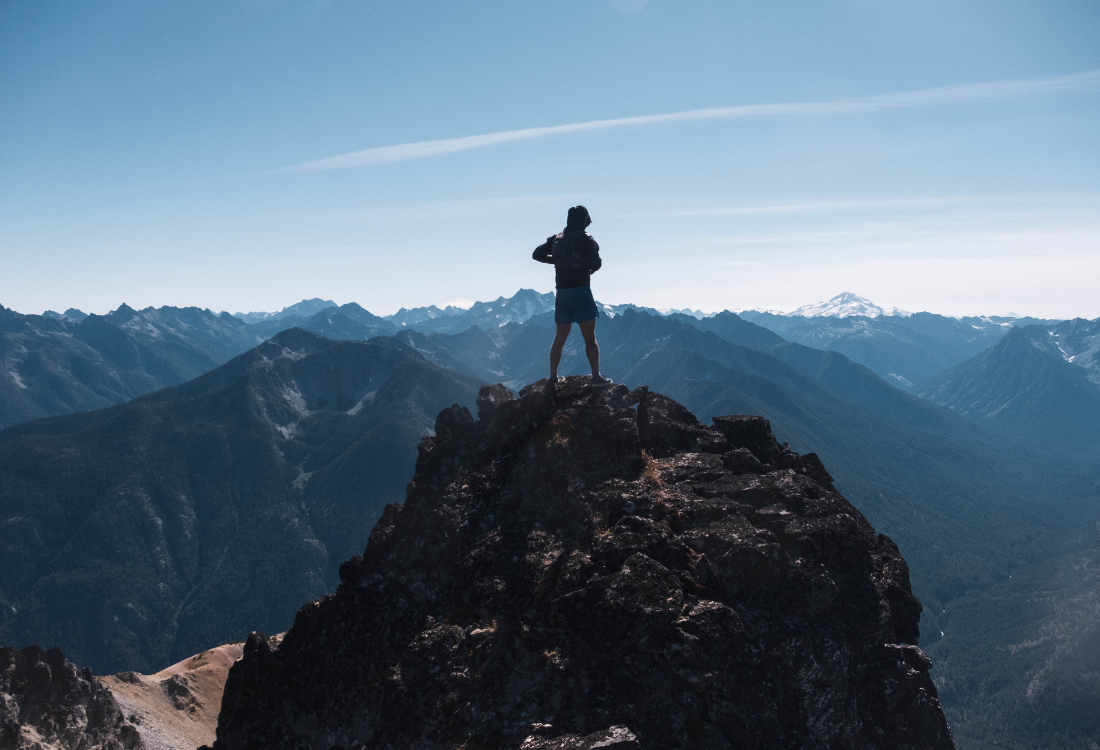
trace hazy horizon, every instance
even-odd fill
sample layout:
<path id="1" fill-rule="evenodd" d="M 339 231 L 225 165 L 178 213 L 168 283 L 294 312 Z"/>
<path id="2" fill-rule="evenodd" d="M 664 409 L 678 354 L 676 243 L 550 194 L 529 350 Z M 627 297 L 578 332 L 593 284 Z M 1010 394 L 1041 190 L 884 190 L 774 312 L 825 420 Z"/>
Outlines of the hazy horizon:
<path id="1" fill-rule="evenodd" d="M 431 5 L 225 4 L 154 5 L 116 1 L 58 11 L 40 3 L 0 7 L 0 201 L 0 304 L 21 311 L 192 305 L 215 310 L 272 311 L 311 297 L 357 302 L 380 314 L 462 298 L 489 300 L 523 287 L 550 291 L 552 272 L 530 260 L 532 248 L 562 227 L 568 205 L 587 204 L 606 267 L 592 279 L 597 299 L 663 308 L 791 310 L 850 290 L 884 307 L 957 315 L 1021 314 L 1047 318 L 1100 317 L 1100 44 L 1100 5 L 1071 2 L 937 2 L 916 6 L 885 0 L 861 0 L 825 6 L 788 2 L 745 8 L 715 1 L 682 6 L 656 0 L 577 0 L 565 3 Z"/>
<path id="2" fill-rule="evenodd" d="M 1013 310 L 973 313 L 954 313 L 928 309 L 905 310 L 895 305 L 885 304 L 850 291 L 843 291 L 824 299 L 805 302 L 793 308 L 764 307 L 744 308 L 725 307 L 714 309 L 686 306 L 660 306 L 634 300 L 607 300 L 595 295 L 599 303 L 612 306 L 623 305 L 633 305 L 665 311 L 674 310 L 688 310 L 711 314 L 727 311 L 738 313 L 753 311 L 792 315 L 801 307 L 824 304 L 839 296 L 852 294 L 884 310 L 887 315 L 894 309 L 908 314 L 926 312 L 957 318 L 976 317 L 1044 318 L 1030 313 Z M 415 306 L 405 305 L 390 309 L 375 308 L 357 299 L 335 300 L 316 297 L 301 298 L 267 310 L 226 308 L 218 309 L 196 305 L 167 305 L 171 307 L 196 307 L 216 314 L 227 313 L 231 314 L 278 313 L 299 303 L 319 299 L 330 301 L 337 307 L 347 304 L 355 303 L 372 313 L 384 317 L 394 315 L 400 310 L 434 306 L 441 309 L 451 306 L 468 309 L 478 302 L 486 303 L 501 299 L 509 299 L 523 289 L 530 289 L 540 294 L 555 292 L 552 286 L 546 290 L 533 287 L 522 287 L 510 293 L 499 294 L 489 298 L 472 300 L 461 297 L 443 302 L 433 302 Z M 127 305 L 136 310 L 162 307 L 162 305 L 136 305 L 123 301 L 109 307 L 100 309 L 75 308 L 86 314 L 105 315 Z M 41 311 L 21 310 L 6 306 L 0 300 L 0 305 L 21 314 L 41 315 L 47 312 L 60 314 L 77 306 L 69 305 L 58 308 L 47 308 Z M 1072 316 L 1058 319 L 1063 320 L 1081 316 Z"/>

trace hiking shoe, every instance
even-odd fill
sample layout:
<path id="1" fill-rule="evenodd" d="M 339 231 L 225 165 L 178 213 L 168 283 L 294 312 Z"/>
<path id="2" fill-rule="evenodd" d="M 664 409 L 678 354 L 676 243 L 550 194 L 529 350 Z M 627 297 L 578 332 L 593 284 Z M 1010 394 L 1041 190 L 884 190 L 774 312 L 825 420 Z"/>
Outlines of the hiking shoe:
<path id="1" fill-rule="evenodd" d="M 597 385 L 605 385 L 612 384 L 613 380 L 602 375 L 600 376 L 591 376 L 591 380 L 592 384 Z"/>

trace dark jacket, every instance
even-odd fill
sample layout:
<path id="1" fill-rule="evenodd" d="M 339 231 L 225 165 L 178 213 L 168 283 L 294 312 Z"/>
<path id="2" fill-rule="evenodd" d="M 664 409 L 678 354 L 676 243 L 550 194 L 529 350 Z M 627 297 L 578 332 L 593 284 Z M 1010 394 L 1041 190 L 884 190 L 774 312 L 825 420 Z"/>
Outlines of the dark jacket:
<path id="1" fill-rule="evenodd" d="M 583 233 L 575 242 L 574 249 L 578 254 L 587 255 L 589 262 L 589 269 L 571 269 L 564 266 L 556 266 L 556 288 L 561 289 L 590 286 L 590 275 L 601 268 L 602 261 L 599 255 L 599 247 L 596 241 L 587 233 Z M 532 256 L 534 260 L 544 263 L 553 264 L 552 252 L 555 239 L 562 236 L 564 232 L 548 238 L 546 242 L 536 248 Z"/>

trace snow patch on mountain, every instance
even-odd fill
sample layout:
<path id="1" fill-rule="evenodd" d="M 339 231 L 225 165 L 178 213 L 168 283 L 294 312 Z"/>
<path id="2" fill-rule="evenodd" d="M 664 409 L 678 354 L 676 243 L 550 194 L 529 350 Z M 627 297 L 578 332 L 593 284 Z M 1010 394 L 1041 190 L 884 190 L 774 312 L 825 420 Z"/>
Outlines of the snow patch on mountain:
<path id="1" fill-rule="evenodd" d="M 675 309 L 677 308 L 658 308 L 658 311 L 661 315 L 666 316 L 673 314 L 682 314 L 694 317 L 701 320 L 707 317 L 712 317 L 714 313 L 709 314 L 697 309 L 692 311 L 690 308 Z"/>
<path id="2" fill-rule="evenodd" d="M 324 300 L 320 298 L 313 298 L 304 300 L 284 308 L 278 312 L 241 312 L 233 313 L 233 316 L 247 323 L 251 324 L 265 320 L 273 319 L 277 320 L 290 316 L 310 317 L 322 310 L 338 306 L 331 300 Z"/>
<path id="3" fill-rule="evenodd" d="M 862 297 L 846 291 L 826 301 L 802 306 L 791 312 L 783 314 L 789 317 L 837 317 L 841 318 L 855 316 L 871 317 L 890 316 L 897 316 L 910 317 L 912 313 L 893 307 L 883 308 Z"/>

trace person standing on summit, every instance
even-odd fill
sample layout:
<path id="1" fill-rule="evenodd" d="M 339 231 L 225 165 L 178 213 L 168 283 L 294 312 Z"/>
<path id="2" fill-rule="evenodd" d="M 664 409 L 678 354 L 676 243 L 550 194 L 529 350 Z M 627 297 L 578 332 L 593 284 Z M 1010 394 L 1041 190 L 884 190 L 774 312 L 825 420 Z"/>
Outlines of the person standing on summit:
<path id="1" fill-rule="evenodd" d="M 598 310 L 590 288 L 590 276 L 602 267 L 598 244 L 585 230 L 592 222 L 585 206 L 578 205 L 568 209 L 567 224 L 562 232 L 548 238 L 546 242 L 536 248 L 532 256 L 535 261 L 555 265 L 556 296 L 555 313 L 556 335 L 550 351 L 550 384 L 554 385 L 563 380 L 557 373 L 564 345 L 570 333 L 572 323 L 577 323 L 585 342 L 585 351 L 591 367 L 593 383 L 609 383 L 613 381 L 601 375 L 599 364 L 599 347 L 595 335 L 595 327 Z"/>

